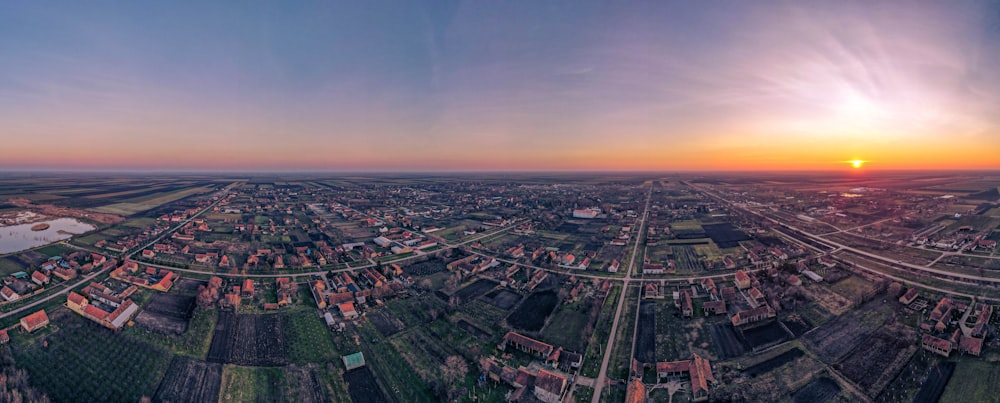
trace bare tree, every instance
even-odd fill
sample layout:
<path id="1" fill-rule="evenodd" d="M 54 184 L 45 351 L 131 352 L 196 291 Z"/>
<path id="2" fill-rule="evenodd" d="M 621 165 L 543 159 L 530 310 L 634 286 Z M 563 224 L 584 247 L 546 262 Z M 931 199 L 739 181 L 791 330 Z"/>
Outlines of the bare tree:
<path id="1" fill-rule="evenodd" d="M 440 366 L 440 369 L 444 380 L 450 384 L 454 384 L 461 380 L 468 372 L 468 367 L 466 361 L 461 357 L 457 355 L 454 355 L 447 357 L 444 364 Z"/>

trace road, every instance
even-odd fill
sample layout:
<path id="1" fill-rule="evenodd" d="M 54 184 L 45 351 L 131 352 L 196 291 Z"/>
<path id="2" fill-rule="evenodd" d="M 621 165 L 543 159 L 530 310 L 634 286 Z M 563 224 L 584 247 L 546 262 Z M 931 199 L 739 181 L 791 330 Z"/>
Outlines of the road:
<path id="1" fill-rule="evenodd" d="M 925 272 L 936 278 L 946 281 L 952 281 L 948 278 L 956 278 L 974 281 L 979 281 L 994 284 L 995 287 L 1000 284 L 1000 279 L 987 277 L 970 275 L 945 271 L 925 266 L 917 265 L 905 262 L 855 248 L 808 232 L 755 211 L 740 207 L 719 195 L 692 185 L 694 188 L 728 205 L 732 208 L 741 210 L 774 223 L 781 227 L 790 229 L 795 231 L 807 238 L 833 246 L 840 249 L 848 251 L 887 263 L 892 266 L 901 266 L 912 270 Z"/>
<path id="2" fill-rule="evenodd" d="M 592 401 L 594 403 L 599 403 L 603 389 L 607 381 L 607 370 L 613 349 L 622 312 L 627 299 L 626 297 L 631 276 L 634 271 L 641 236 L 636 236 L 632 253 L 620 295 L 615 315 L 604 353 L 599 373 L 595 383 Z M 648 192 L 639 227 L 639 234 L 641 235 L 647 220 L 648 209 L 652 192 L 652 187 Z"/>

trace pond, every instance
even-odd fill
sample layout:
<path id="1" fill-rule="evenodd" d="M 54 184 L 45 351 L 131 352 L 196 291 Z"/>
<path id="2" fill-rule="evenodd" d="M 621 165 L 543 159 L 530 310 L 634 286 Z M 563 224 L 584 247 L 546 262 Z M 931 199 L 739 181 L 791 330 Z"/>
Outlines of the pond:
<path id="1" fill-rule="evenodd" d="M 67 239 L 76 234 L 84 233 L 95 229 L 96 227 L 72 218 L 59 218 L 38 222 L 0 227 L 0 254 L 15 252 Z M 48 228 L 37 231 L 31 229 L 36 228 L 44 227 L 39 224 L 47 224 Z"/>

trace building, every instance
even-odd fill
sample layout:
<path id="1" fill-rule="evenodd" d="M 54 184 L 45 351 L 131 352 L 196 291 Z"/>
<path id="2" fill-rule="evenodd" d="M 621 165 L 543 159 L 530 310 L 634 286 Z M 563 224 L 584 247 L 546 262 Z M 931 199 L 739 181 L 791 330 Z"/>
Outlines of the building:
<path id="1" fill-rule="evenodd" d="M 42 328 L 43 328 L 49 324 L 49 318 L 44 310 L 39 310 L 20 319 L 20 324 L 23 330 L 30 333 Z"/>
<path id="2" fill-rule="evenodd" d="M 254 285 L 252 279 L 247 279 L 243 281 L 243 285 L 241 289 L 240 294 L 242 298 L 253 298 L 255 293 L 254 290 Z"/>
<path id="3" fill-rule="evenodd" d="M 737 312 L 736 314 L 732 316 L 731 321 L 734 326 L 740 326 L 763 321 L 775 317 L 775 313 L 769 306 L 765 305 L 757 308 Z"/>
<path id="4" fill-rule="evenodd" d="M 751 287 L 751 280 L 749 276 L 746 272 L 742 270 L 738 270 L 735 275 L 735 281 L 737 288 L 741 290 L 746 289 Z"/>
<path id="5" fill-rule="evenodd" d="M 539 357 L 546 358 L 552 354 L 555 349 L 552 345 L 524 336 L 510 330 L 504 337 L 501 343 L 498 347 L 501 351 L 505 350 L 506 346 L 511 345 L 519 350 Z"/>
<path id="6" fill-rule="evenodd" d="M 8 333 L 6 329 L 2 329 L 1 331 L 0 329 L 0 344 L 5 344 L 10 342 L 10 339 Z"/>
<path id="7" fill-rule="evenodd" d="M 559 403 L 568 383 L 566 377 L 560 374 L 543 369 L 540 369 L 535 377 L 534 388 L 535 396 L 540 400 L 547 403 Z"/>
<path id="8" fill-rule="evenodd" d="M 715 301 L 708 301 L 703 303 L 702 306 L 706 316 L 713 314 L 717 315 L 726 313 L 726 302 L 723 300 L 719 300 Z"/>
<path id="9" fill-rule="evenodd" d="M 638 379 L 634 379 L 627 384 L 625 403 L 646 403 L 648 398 L 646 389 L 644 384 Z"/>
<path id="10" fill-rule="evenodd" d="M 361 351 L 353 354 L 346 355 L 342 357 L 346 370 L 348 371 L 365 366 L 366 364 L 364 357 Z"/>
<path id="11" fill-rule="evenodd" d="M 4 286 L 0 291 L 0 295 L 4 300 L 12 302 L 20 299 L 20 295 L 13 290 L 13 289 L 8 286 Z"/>
<path id="12" fill-rule="evenodd" d="M 910 287 L 904 295 L 899 298 L 899 302 L 905 305 L 909 305 L 917 299 L 919 295 L 919 291 L 914 287 Z"/>
<path id="13" fill-rule="evenodd" d="M 587 209 L 575 209 L 572 214 L 573 218 L 592 219 L 596 218 L 600 211 L 599 209 L 593 208 Z"/>
<path id="14" fill-rule="evenodd" d="M 46 285 L 50 283 L 50 278 L 41 271 L 36 270 L 32 273 L 31 278 L 33 282 L 39 285 Z"/>
<path id="15" fill-rule="evenodd" d="M 347 302 L 339 305 L 338 304 L 338 308 L 345 319 L 356 319 L 359 315 L 355 307 L 353 302 Z"/>
<path id="16" fill-rule="evenodd" d="M 953 345 L 951 341 L 932 336 L 928 334 L 924 334 L 921 341 L 921 344 L 924 349 L 948 358 L 953 348 Z"/>
<path id="17" fill-rule="evenodd" d="M 658 379 L 674 379 L 686 376 L 690 378 L 693 401 L 704 401 L 708 399 L 710 390 L 710 385 L 716 382 L 712 373 L 710 361 L 701 357 L 697 354 L 693 354 L 692 359 L 672 362 L 658 362 L 656 366 Z"/>

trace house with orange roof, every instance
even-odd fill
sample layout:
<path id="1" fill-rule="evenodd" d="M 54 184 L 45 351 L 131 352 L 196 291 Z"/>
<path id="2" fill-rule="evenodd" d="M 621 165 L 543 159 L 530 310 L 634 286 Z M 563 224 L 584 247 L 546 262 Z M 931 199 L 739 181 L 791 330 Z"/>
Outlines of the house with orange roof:
<path id="1" fill-rule="evenodd" d="M 347 302 L 339 305 L 338 304 L 338 308 L 345 319 L 356 319 L 359 315 L 355 307 L 353 302 Z"/>
<path id="2" fill-rule="evenodd" d="M 49 324 L 49 318 L 44 310 L 39 310 L 20 319 L 20 325 L 23 330 L 30 333 L 45 327 Z"/>

